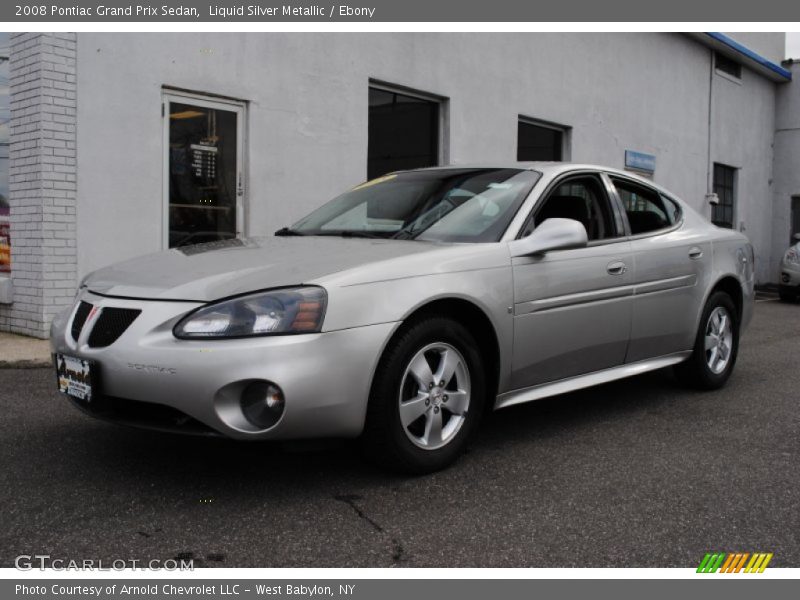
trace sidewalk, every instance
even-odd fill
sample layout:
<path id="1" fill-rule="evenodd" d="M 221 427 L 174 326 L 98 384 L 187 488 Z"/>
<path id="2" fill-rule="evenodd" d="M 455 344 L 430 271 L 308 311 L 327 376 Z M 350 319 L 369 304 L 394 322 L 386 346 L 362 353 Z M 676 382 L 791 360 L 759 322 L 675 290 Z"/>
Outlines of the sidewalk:
<path id="1" fill-rule="evenodd" d="M 49 341 L 13 334 L 0 332 L 0 368 L 23 368 L 46 367 L 51 365 Z"/>

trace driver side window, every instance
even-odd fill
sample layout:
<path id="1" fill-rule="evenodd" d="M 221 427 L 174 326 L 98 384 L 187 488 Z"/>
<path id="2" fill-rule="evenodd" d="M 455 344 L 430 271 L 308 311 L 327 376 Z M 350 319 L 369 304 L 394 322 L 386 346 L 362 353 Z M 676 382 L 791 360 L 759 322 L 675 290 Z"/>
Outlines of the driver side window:
<path id="1" fill-rule="evenodd" d="M 617 236 L 610 204 L 599 180 L 592 176 L 582 176 L 564 180 L 548 194 L 547 198 L 534 209 L 533 218 L 526 224 L 521 237 L 527 236 L 538 226 L 548 218 L 563 218 L 576 220 L 582 223 L 586 229 L 589 241 L 612 238 Z"/>

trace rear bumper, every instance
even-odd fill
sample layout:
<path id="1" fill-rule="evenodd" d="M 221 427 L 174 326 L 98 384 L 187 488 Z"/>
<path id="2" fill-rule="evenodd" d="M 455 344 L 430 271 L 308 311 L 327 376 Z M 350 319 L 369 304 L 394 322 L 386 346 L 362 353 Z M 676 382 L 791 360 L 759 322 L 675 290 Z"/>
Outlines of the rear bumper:
<path id="1" fill-rule="evenodd" d="M 207 341 L 178 340 L 171 333 L 176 322 L 199 304 L 194 303 L 131 300 L 103 297 L 84 292 L 80 298 L 97 307 L 135 308 L 143 311 L 115 342 L 104 348 L 90 348 L 83 332 L 76 343 L 71 332 L 75 308 L 56 317 L 51 328 L 51 351 L 95 361 L 98 377 L 93 383 L 95 397 L 89 405 L 73 400 L 80 408 L 100 418 L 153 429 L 191 433 L 219 434 L 236 439 L 290 439 L 357 436 L 362 431 L 373 372 L 386 341 L 397 326 L 392 323 L 315 334 Z M 281 388 L 286 400 L 285 411 L 277 424 L 261 431 L 247 421 L 239 408 L 239 395 L 249 383 L 259 380 L 274 382 Z M 93 326 L 90 318 L 85 327 Z"/>

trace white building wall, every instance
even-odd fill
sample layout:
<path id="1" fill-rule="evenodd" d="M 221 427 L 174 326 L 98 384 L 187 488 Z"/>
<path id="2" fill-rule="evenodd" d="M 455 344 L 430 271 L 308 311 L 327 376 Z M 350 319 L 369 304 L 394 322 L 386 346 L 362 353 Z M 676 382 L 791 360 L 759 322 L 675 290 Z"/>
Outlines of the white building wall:
<path id="1" fill-rule="evenodd" d="M 736 183 L 736 204 L 734 212 L 735 227 L 747 234 L 756 249 L 756 277 L 758 283 L 777 282 L 777 276 L 770 268 L 772 221 L 773 148 L 775 126 L 775 112 L 774 103 L 776 84 L 744 68 L 740 81 L 715 73 L 712 79 L 712 109 L 711 160 L 737 168 Z"/>
<path id="2" fill-rule="evenodd" d="M 515 161 L 517 120 L 519 114 L 572 126 L 572 160 L 622 167 L 626 148 L 657 155 L 656 179 L 707 215 L 708 97 L 712 51 L 679 34 L 208 34 L 153 34 L 131 35 L 83 33 L 79 35 L 78 180 L 81 197 L 78 226 L 79 273 L 162 247 L 162 89 L 164 85 L 240 98 L 249 102 L 248 144 L 247 233 L 266 234 L 293 221 L 343 189 L 364 179 L 366 173 L 368 81 L 372 78 L 449 98 L 449 157 L 453 163 Z M 758 277 L 763 283 L 771 278 L 766 253 L 771 232 L 770 189 L 775 85 L 745 69 L 741 85 L 714 75 L 712 159 L 740 167 L 740 218 L 759 252 Z"/>
<path id="3" fill-rule="evenodd" d="M 772 248 L 770 266 L 770 274 L 775 278 L 779 277 L 780 261 L 790 244 L 791 228 L 791 200 L 793 196 L 800 197 L 800 85 L 796 83 L 789 86 L 780 86 L 776 100 L 776 122 L 774 170 L 775 176 L 773 200 L 772 228 Z M 800 79 L 800 63 L 794 63 L 790 67 L 795 79 Z"/>
<path id="4" fill-rule="evenodd" d="M 248 103 L 246 175 L 246 234 L 269 234 L 366 177 L 367 157 L 368 86 L 371 78 L 446 98 L 448 156 L 451 163 L 504 163 L 516 160 L 518 115 L 559 123 L 571 128 L 571 160 L 622 167 L 626 148 L 657 155 L 655 179 L 709 216 L 711 211 L 704 198 L 709 189 L 709 159 L 740 167 L 737 218 L 757 248 L 757 277 L 761 283 L 776 279 L 769 257 L 773 227 L 771 178 L 776 85 L 744 68 L 741 83 L 713 73 L 712 50 L 681 34 L 475 34 L 471 33 L 335 34 L 116 34 L 82 33 L 77 35 L 77 269 L 58 279 L 59 290 L 74 286 L 80 277 L 99 267 L 162 248 L 164 222 L 162 89 L 166 86 L 242 99 Z M 782 34 L 754 34 L 742 41 L 771 56 L 783 41 Z M 43 331 L 53 310 L 69 302 L 66 293 L 49 294 L 37 331 Z M 16 301 L 14 310 L 25 310 L 25 303 Z"/>

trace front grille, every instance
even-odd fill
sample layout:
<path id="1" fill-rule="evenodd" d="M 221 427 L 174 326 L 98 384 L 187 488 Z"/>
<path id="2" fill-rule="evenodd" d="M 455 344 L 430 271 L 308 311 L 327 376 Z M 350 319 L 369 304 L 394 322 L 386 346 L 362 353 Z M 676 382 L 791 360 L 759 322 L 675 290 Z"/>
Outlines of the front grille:
<path id="1" fill-rule="evenodd" d="M 110 307 L 104 307 L 95 323 L 89 336 L 88 345 L 94 348 L 109 346 L 116 341 L 140 314 L 142 310 Z"/>
<path id="2" fill-rule="evenodd" d="M 219 436 L 218 432 L 177 409 L 164 405 L 109 396 L 98 394 L 88 403 L 69 397 L 74 405 L 95 417 L 125 425 L 169 432 L 202 435 Z"/>
<path id="3" fill-rule="evenodd" d="M 71 334 L 73 339 L 77 342 L 82 329 L 85 323 L 87 318 L 91 311 L 92 305 L 86 302 L 81 301 L 75 314 L 71 328 Z"/>

